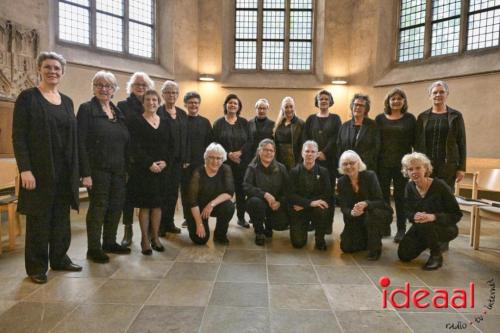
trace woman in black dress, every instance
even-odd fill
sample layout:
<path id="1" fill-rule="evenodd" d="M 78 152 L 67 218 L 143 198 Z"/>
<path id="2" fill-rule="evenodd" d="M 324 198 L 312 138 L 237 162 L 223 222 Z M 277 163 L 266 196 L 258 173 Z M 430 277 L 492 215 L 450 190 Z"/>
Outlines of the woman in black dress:
<path id="1" fill-rule="evenodd" d="M 295 165 L 301 161 L 302 138 L 304 125 L 304 121 L 296 116 L 295 102 L 292 97 L 285 97 L 282 101 L 280 111 L 275 125 L 274 136 L 274 140 L 276 144 L 276 159 L 281 163 L 285 165 L 289 172 Z"/>
<path id="2" fill-rule="evenodd" d="M 213 129 L 214 141 L 222 145 L 227 153 L 227 159 L 225 163 L 231 167 L 234 179 L 238 225 L 245 228 L 250 228 L 249 224 L 245 220 L 245 194 L 243 188 L 243 180 L 247 165 L 253 156 L 252 148 L 253 140 L 249 128 L 247 120 L 241 117 L 242 103 L 236 94 L 231 94 L 226 97 L 223 105 L 224 117 L 219 118 L 214 122 Z"/>
<path id="3" fill-rule="evenodd" d="M 289 220 L 287 214 L 287 206 L 286 195 L 288 180 L 288 174 L 285 166 L 275 160 L 275 145 L 272 139 L 264 139 L 259 144 L 257 150 L 257 154 L 246 170 L 243 186 L 247 195 L 247 211 L 250 216 L 256 235 L 255 243 L 260 246 L 264 245 L 266 237 L 271 238 L 274 230 L 285 230 L 289 224 Z"/>
<path id="4" fill-rule="evenodd" d="M 90 201 L 86 217 L 88 244 L 87 258 L 98 263 L 104 263 L 109 262 L 109 258 L 104 252 L 123 254 L 129 254 L 131 249 L 116 243 L 116 234 L 125 198 L 125 189 L 127 150 L 129 139 L 129 135 L 122 112 L 110 101 L 118 89 L 117 80 L 112 73 L 104 71 L 98 71 L 92 80 L 94 97 L 89 101 L 80 105 L 77 116 L 78 124 L 80 171 L 83 185 L 88 189 Z M 101 245 L 101 235 L 103 240 Z"/>
<path id="5" fill-rule="evenodd" d="M 21 92 L 16 101 L 14 110 L 12 136 L 14 152 L 20 175 L 20 187 L 18 211 L 26 216 L 25 266 L 27 274 L 34 283 L 47 283 L 47 272 L 50 260 L 50 267 L 54 270 L 81 271 L 82 267 L 73 263 L 67 255 L 71 240 L 70 219 L 70 207 L 76 210 L 79 204 L 79 181 L 77 141 L 77 124 L 73 109 L 73 103 L 71 99 L 59 92 L 60 81 L 63 76 L 66 62 L 62 56 L 53 52 L 41 52 L 37 59 L 38 72 L 41 79 L 39 86 L 27 89 Z"/>
<path id="6" fill-rule="evenodd" d="M 383 230 L 392 222 L 392 208 L 385 203 L 375 172 L 368 170 L 358 154 L 354 151 L 348 150 L 342 154 L 339 160 L 339 172 L 344 175 L 338 179 L 338 200 L 344 219 L 345 226 L 341 236 L 340 248 L 346 253 L 368 250 L 368 260 L 379 260 L 382 250 L 382 244 L 381 240 Z"/>
<path id="7" fill-rule="evenodd" d="M 426 270 L 435 270 L 442 266 L 443 262 L 442 251 L 447 249 L 448 242 L 456 238 L 458 234 L 457 224 L 462 217 L 462 213 L 454 196 L 445 182 L 440 179 L 430 177 L 433 170 L 430 160 L 423 154 L 415 152 L 404 156 L 402 160 L 402 170 L 404 175 L 410 178 L 405 190 L 405 200 L 407 217 L 412 225 L 399 244 L 398 255 L 401 261 L 410 261 L 417 257 L 426 249 L 430 248 L 430 257 L 422 269 Z"/>
<path id="8" fill-rule="evenodd" d="M 215 143 L 211 143 L 206 149 L 204 154 L 205 164 L 194 171 L 190 184 L 188 196 L 188 201 L 191 208 L 191 213 L 187 220 L 189 234 L 192 241 L 196 244 L 201 245 L 206 244 L 210 236 L 210 232 L 208 221 L 210 216 L 218 218 L 215 227 L 213 241 L 223 245 L 228 245 L 227 233 L 228 225 L 234 213 L 235 208 L 232 199 L 234 192 L 234 181 L 230 166 L 223 164 L 227 157 L 225 150 L 220 144 Z"/>
<path id="9" fill-rule="evenodd" d="M 412 114 L 407 112 L 408 108 L 407 98 L 405 92 L 399 88 L 394 88 L 386 95 L 384 103 L 384 113 L 379 114 L 375 120 L 380 131 L 381 139 L 381 146 L 378 164 L 378 175 L 384 199 L 389 206 L 390 204 L 390 186 L 392 180 L 394 191 L 393 193 L 394 197 L 397 219 L 397 232 L 394 238 L 394 242 L 399 243 L 405 234 L 406 228 L 406 217 L 404 209 L 404 190 L 406 186 L 407 180 L 401 173 L 401 160 L 404 155 L 412 152 L 414 142 L 416 119 Z"/>
<path id="10" fill-rule="evenodd" d="M 436 81 L 429 88 L 429 97 L 432 102 L 432 108 L 421 113 L 417 118 L 416 131 L 415 150 L 423 153 L 429 157 L 433 166 L 433 172 L 432 177 L 440 178 L 444 180 L 453 191 L 456 182 L 460 182 L 463 178 L 465 173 L 467 152 L 466 145 L 466 137 L 464 121 L 461 113 L 451 107 L 447 106 L 446 101 L 449 94 L 449 89 L 447 84 L 443 81 Z"/>
<path id="11" fill-rule="evenodd" d="M 130 124 L 143 114 L 143 96 L 146 91 L 154 89 L 154 82 L 145 72 L 135 72 L 130 78 L 127 84 L 126 90 L 129 95 L 125 100 L 118 102 L 117 106 L 122 112 L 125 118 L 125 122 L 130 129 Z M 133 231 L 132 224 L 133 226 L 133 218 L 134 208 L 128 197 L 128 191 L 127 194 L 123 210 L 123 214 L 124 236 L 121 245 L 128 247 L 132 243 Z"/>
<path id="12" fill-rule="evenodd" d="M 143 255 L 152 255 L 152 249 L 158 251 L 165 251 L 159 240 L 159 229 L 162 211 L 161 207 L 166 195 L 165 181 L 166 174 L 165 169 L 169 160 L 171 149 L 171 139 L 168 125 L 156 113 L 161 99 L 159 94 L 153 90 L 147 90 L 144 96 L 144 114 L 132 123 L 130 130 L 132 146 L 133 163 L 129 181 L 127 187 L 134 207 L 139 207 L 139 219 L 142 236 L 141 246 Z M 151 239 L 148 232 L 151 231 Z"/>

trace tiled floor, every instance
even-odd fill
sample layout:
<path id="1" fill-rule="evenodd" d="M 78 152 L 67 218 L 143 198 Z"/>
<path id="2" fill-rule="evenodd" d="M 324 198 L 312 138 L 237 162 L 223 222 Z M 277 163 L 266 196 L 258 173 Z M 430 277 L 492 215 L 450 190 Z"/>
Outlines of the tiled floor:
<path id="1" fill-rule="evenodd" d="M 184 228 L 181 235 L 171 235 L 163 242 L 167 250 L 147 258 L 140 253 L 138 227 L 136 223 L 132 255 L 113 256 L 109 264 L 95 264 L 85 260 L 86 240 L 84 218 L 85 204 L 80 215 L 74 215 L 72 221 L 73 239 L 69 253 L 74 261 L 84 266 L 82 273 L 49 272 L 49 282 L 43 286 L 32 284 L 25 276 L 22 243 L 16 251 L 6 252 L 0 256 L 0 332 L 223 332 L 451 332 L 497 332 L 500 324 L 499 305 L 479 317 L 490 296 L 490 290 L 485 281 L 494 278 L 500 282 L 500 227 L 485 222 L 482 229 L 491 235 L 482 238 L 480 252 L 468 248 L 468 215 L 460 224 L 461 233 L 445 257 L 444 268 L 434 272 L 421 271 L 420 266 L 426 261 L 427 253 L 408 265 L 397 261 L 396 245 L 389 238 L 385 239 L 383 257 L 377 262 L 366 261 L 364 253 L 345 255 L 340 251 L 338 238 L 343 225 L 341 217 L 336 214 L 333 239 L 328 235 L 329 250 L 325 253 L 313 250 L 312 232 L 306 249 L 296 250 L 291 247 L 287 232 L 275 232 L 273 239 L 263 247 L 254 246 L 253 230 L 242 229 L 232 222 L 229 231 L 230 246 L 216 246 L 210 241 L 207 246 L 193 246 Z M 475 282 L 475 307 L 457 311 L 453 309 L 382 309 L 382 294 L 378 279 L 386 274 L 391 280 L 389 291 L 410 281 L 413 290 L 422 287 L 432 291 L 440 286 L 452 293 L 454 288 L 466 288 L 471 280 Z M 459 322 L 463 329 L 455 330 L 446 327 Z M 475 319 L 481 323 L 470 325 Z"/>

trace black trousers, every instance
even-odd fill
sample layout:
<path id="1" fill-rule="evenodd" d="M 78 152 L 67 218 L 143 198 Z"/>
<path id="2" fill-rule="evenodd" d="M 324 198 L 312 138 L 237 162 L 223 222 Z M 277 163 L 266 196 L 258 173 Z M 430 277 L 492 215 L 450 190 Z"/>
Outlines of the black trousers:
<path id="1" fill-rule="evenodd" d="M 278 210 L 275 211 L 270 208 L 266 200 L 258 197 L 249 197 L 246 202 L 246 208 L 251 220 L 256 234 L 264 234 L 264 230 L 285 230 L 289 224 L 289 219 L 287 214 L 286 203 L 282 202 Z"/>
<path id="2" fill-rule="evenodd" d="M 183 208 L 183 213 L 184 219 L 188 220 L 187 219 L 190 214 L 190 208 L 188 202 L 188 196 L 189 186 L 192 176 L 194 172 L 200 165 L 198 164 L 190 164 L 187 168 L 183 168 L 182 170 L 181 177 L 181 200 Z"/>
<path id="3" fill-rule="evenodd" d="M 235 191 L 236 207 L 237 215 L 238 219 L 244 219 L 245 214 L 246 210 L 245 204 L 246 198 L 245 192 L 243 188 L 243 183 L 244 175 L 246 170 L 246 166 L 229 161 L 228 164 L 231 168 L 233 174 Z"/>
<path id="4" fill-rule="evenodd" d="M 344 220 L 345 226 L 343 231 L 340 236 L 341 240 L 340 245 L 341 250 L 345 253 L 350 253 L 365 250 L 373 251 L 380 250 L 382 246 L 382 233 L 385 227 L 391 223 L 392 219 L 392 214 L 389 210 L 379 209 L 373 209 L 369 210 L 366 210 L 364 214 L 358 217 L 354 217 L 344 216 Z"/>
<path id="5" fill-rule="evenodd" d="M 315 228 L 315 235 L 316 239 L 323 239 L 327 229 L 327 225 L 331 216 L 330 208 L 326 209 L 308 207 L 300 211 L 295 211 L 291 206 L 289 210 L 290 218 L 290 236 L 293 247 L 300 248 L 307 244 L 307 238 L 309 222 L 312 222 Z"/>
<path id="6" fill-rule="evenodd" d="M 122 222 L 125 225 L 130 225 L 130 227 L 133 223 L 134 205 L 132 202 L 132 199 L 129 194 L 130 192 L 126 191 L 125 200 L 123 207 Z M 127 183 L 130 178 L 131 177 L 127 177 Z M 125 188 L 126 189 L 127 188 L 127 184 Z"/>
<path id="7" fill-rule="evenodd" d="M 434 168 L 431 177 L 435 178 L 439 178 L 445 181 L 450 188 L 450 189 L 453 194 L 455 185 L 456 177 L 456 173 L 458 169 L 458 168 L 455 164 L 445 163 L 438 163 L 434 164 L 435 163 L 432 164 Z"/>
<path id="8" fill-rule="evenodd" d="M 125 198 L 125 174 L 117 174 L 103 170 L 92 170 L 92 176 L 93 185 L 89 192 L 89 197 L 90 201 L 86 219 L 87 228 L 88 246 L 88 250 L 98 250 L 102 249 L 101 242 L 101 232 L 104 245 L 115 244 L 117 229 L 121 215 Z"/>
<path id="9" fill-rule="evenodd" d="M 425 250 L 429 248 L 431 252 L 431 255 L 436 255 L 440 253 L 440 249 L 439 246 L 441 242 L 448 242 L 454 239 L 458 236 L 458 227 L 455 225 L 441 225 L 437 223 L 414 223 L 405 235 L 398 247 L 398 255 L 401 261 L 410 261 L 417 257 Z"/>
<path id="10" fill-rule="evenodd" d="M 165 180 L 167 181 L 166 186 L 166 193 L 164 202 L 162 206 L 162 214 L 160 226 L 160 232 L 162 233 L 167 230 L 171 229 L 175 226 L 174 221 L 175 210 L 177 202 L 179 191 L 179 187 L 181 182 L 182 170 L 182 163 L 173 160 L 167 168 L 167 174 Z"/>
<path id="11" fill-rule="evenodd" d="M 40 215 L 35 216 L 31 215 L 26 216 L 25 256 L 25 265 L 26 271 L 29 276 L 33 275 L 44 274 L 47 272 L 49 263 L 52 268 L 61 268 L 72 262 L 66 254 L 70 246 L 71 239 L 70 220 L 70 195 L 56 195 L 54 201 L 50 207 Z"/>
<path id="12" fill-rule="evenodd" d="M 220 239 L 226 237 L 228 225 L 234 214 L 235 207 L 233 201 L 228 200 L 221 203 L 214 208 L 211 214 L 212 217 L 216 217 L 216 226 L 214 232 L 214 239 Z M 196 223 L 191 213 L 188 216 L 187 220 L 189 236 L 194 243 L 200 245 L 205 245 L 210 237 L 210 231 L 208 223 L 208 219 L 203 219 L 203 224 L 205 231 L 205 237 L 201 238 L 196 234 Z M 204 206 L 200 208 L 200 212 L 203 210 Z"/>
<path id="13" fill-rule="evenodd" d="M 405 212 L 404 193 L 405 189 L 408 179 L 402 175 L 400 167 L 380 167 L 378 170 L 378 176 L 380 184 L 384 199 L 390 207 L 390 189 L 391 181 L 393 182 L 394 190 L 393 196 L 395 203 L 398 230 L 406 230 L 406 217 Z"/>

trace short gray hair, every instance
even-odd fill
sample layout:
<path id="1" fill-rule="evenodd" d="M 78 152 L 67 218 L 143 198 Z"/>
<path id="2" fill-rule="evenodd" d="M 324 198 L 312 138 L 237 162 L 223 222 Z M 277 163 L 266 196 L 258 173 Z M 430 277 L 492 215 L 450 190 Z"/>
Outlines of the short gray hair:
<path id="1" fill-rule="evenodd" d="M 176 89 L 178 93 L 179 91 L 179 85 L 174 81 L 170 80 L 166 80 L 162 85 L 161 89 L 162 95 L 167 89 L 171 88 L 175 88 L 175 91 Z"/>
<path id="2" fill-rule="evenodd" d="M 404 177 L 410 178 L 409 177 L 407 170 L 409 166 L 413 164 L 418 163 L 422 164 L 426 169 L 426 171 L 425 176 L 429 176 L 432 174 L 433 168 L 433 167 L 430 160 L 425 154 L 417 152 L 414 152 L 410 154 L 407 154 L 403 157 L 401 162 L 402 166 L 402 170 L 401 171 Z"/>
<path id="3" fill-rule="evenodd" d="M 340 174 L 344 174 L 344 171 L 342 165 L 346 160 L 353 160 L 358 163 L 360 172 L 363 171 L 367 170 L 366 164 L 362 161 L 361 157 L 355 151 L 351 150 L 347 150 L 342 153 L 342 154 L 339 159 L 339 166 L 338 170 Z"/>
<path id="4" fill-rule="evenodd" d="M 449 89 L 448 85 L 445 81 L 441 80 L 440 80 L 433 82 L 428 88 L 428 95 L 430 96 L 432 92 L 433 89 L 437 86 L 442 86 L 445 90 L 448 95 L 449 93 Z"/>
<path id="5" fill-rule="evenodd" d="M 148 87 L 144 90 L 153 90 L 155 86 L 155 85 L 154 81 L 150 78 L 148 74 L 144 72 L 134 72 L 126 84 L 126 90 L 129 95 L 132 93 L 132 87 L 136 80 L 140 77 L 145 81 Z"/>
<path id="6" fill-rule="evenodd" d="M 308 140 L 303 143 L 301 152 L 303 153 L 305 149 L 305 147 L 309 146 L 313 146 L 316 150 L 317 152 L 319 151 L 319 147 L 317 143 L 313 140 Z"/>
<path id="7" fill-rule="evenodd" d="M 94 76 L 92 80 L 92 87 L 99 80 L 103 80 L 110 83 L 113 87 L 113 94 L 115 94 L 119 89 L 117 80 L 113 73 L 112 73 L 108 71 L 102 70 L 97 72 Z"/>
<path id="8" fill-rule="evenodd" d="M 262 104 L 266 105 L 267 109 L 268 107 L 269 109 L 270 105 L 269 101 L 265 98 L 261 98 L 257 100 L 255 104 L 255 109 L 256 109 Z"/>
<path id="9" fill-rule="evenodd" d="M 50 59 L 55 60 L 59 62 L 61 66 L 63 74 L 64 74 L 65 70 L 66 62 L 65 58 L 61 55 L 55 52 L 50 51 L 52 52 L 42 51 L 38 56 L 36 60 L 37 64 L 37 68 L 40 69 L 42 65 L 42 64 L 45 60 Z"/>
<path id="10" fill-rule="evenodd" d="M 272 139 L 266 138 L 262 140 L 261 140 L 259 144 L 258 145 L 257 152 L 261 152 L 259 151 L 265 146 L 269 144 L 272 145 L 275 150 L 276 150 L 276 146 L 275 142 Z"/>
<path id="11" fill-rule="evenodd" d="M 356 99 L 363 100 L 365 101 L 365 116 L 370 111 L 370 107 L 371 103 L 369 96 L 365 94 L 357 93 L 352 97 L 350 104 L 350 110 L 353 111 L 354 109 L 354 103 Z"/>
<path id="12" fill-rule="evenodd" d="M 223 162 L 227 160 L 227 154 L 223 146 L 218 143 L 212 142 L 213 143 L 209 144 L 204 153 L 204 160 L 206 160 L 209 152 L 214 152 L 220 155 L 222 155 L 223 161 Z"/>

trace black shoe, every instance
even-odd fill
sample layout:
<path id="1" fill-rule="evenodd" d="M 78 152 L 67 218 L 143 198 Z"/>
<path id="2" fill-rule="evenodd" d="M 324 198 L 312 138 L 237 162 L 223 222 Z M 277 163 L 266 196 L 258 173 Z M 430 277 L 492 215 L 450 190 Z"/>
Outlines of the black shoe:
<path id="1" fill-rule="evenodd" d="M 216 243 L 220 244 L 221 245 L 229 245 L 229 241 L 227 237 L 225 236 L 223 237 L 214 237 L 213 241 Z"/>
<path id="2" fill-rule="evenodd" d="M 266 238 L 264 234 L 257 234 L 255 240 L 255 244 L 259 246 L 264 246 L 265 244 L 265 240 Z"/>
<path id="3" fill-rule="evenodd" d="M 183 228 L 187 228 L 188 226 L 186 219 L 182 224 L 181 227 Z"/>
<path id="4" fill-rule="evenodd" d="M 405 230 L 398 230 L 394 238 L 394 242 L 396 243 L 400 243 L 403 238 L 404 238 L 405 234 Z"/>
<path id="5" fill-rule="evenodd" d="M 164 246 L 159 242 L 157 244 L 156 242 L 152 240 L 151 243 L 151 245 L 152 249 L 158 252 L 164 252 L 165 250 Z"/>
<path id="6" fill-rule="evenodd" d="M 109 260 L 109 256 L 104 253 L 103 251 L 97 250 L 88 250 L 86 255 L 87 259 L 91 260 L 96 263 L 108 263 L 110 259 Z"/>
<path id="7" fill-rule="evenodd" d="M 441 267 L 443 263 L 443 258 L 441 254 L 437 255 L 431 255 L 426 263 L 423 267 L 424 270 L 435 270 Z"/>
<path id="8" fill-rule="evenodd" d="M 379 250 L 375 250 L 373 251 L 369 251 L 367 256 L 367 260 L 372 261 L 376 261 L 380 259 L 381 253 L 383 251 Z"/>
<path id="9" fill-rule="evenodd" d="M 439 247 L 441 252 L 445 252 L 449 250 L 449 242 L 440 242 Z"/>
<path id="10" fill-rule="evenodd" d="M 61 267 L 52 267 L 52 270 L 57 271 L 62 271 L 77 272 L 82 271 L 82 267 L 78 265 L 71 262 Z"/>
<path id="11" fill-rule="evenodd" d="M 315 248 L 321 251 L 326 251 L 327 249 L 326 243 L 324 239 L 316 239 L 315 246 Z"/>
<path id="12" fill-rule="evenodd" d="M 163 236 L 165 236 L 165 233 L 180 234 L 182 230 L 174 225 L 173 225 L 171 226 L 166 227 L 163 233 Z"/>
<path id="13" fill-rule="evenodd" d="M 37 284 L 45 284 L 47 281 L 47 275 L 45 274 L 38 274 L 36 275 L 32 275 L 28 277 L 31 279 L 32 283 L 33 282 Z"/>
<path id="14" fill-rule="evenodd" d="M 269 229 L 265 229 L 264 232 L 265 237 L 268 238 L 272 238 L 273 234 L 273 230 Z"/>
<path id="15" fill-rule="evenodd" d="M 133 236 L 133 230 L 132 225 L 125 225 L 124 228 L 124 234 L 123 239 L 121 243 L 121 245 L 125 247 L 129 247 L 131 245 Z"/>
<path id="16" fill-rule="evenodd" d="M 242 227 L 245 228 L 250 228 L 250 226 L 248 222 L 247 222 L 243 219 L 238 218 L 237 224 Z"/>
<path id="17" fill-rule="evenodd" d="M 146 249 L 141 251 L 142 254 L 147 256 L 152 255 L 152 249 Z"/>
<path id="18" fill-rule="evenodd" d="M 120 245 L 116 243 L 111 243 L 113 244 L 107 244 L 102 246 L 103 251 L 107 253 L 122 254 L 130 254 L 131 251 L 130 248 Z"/>

